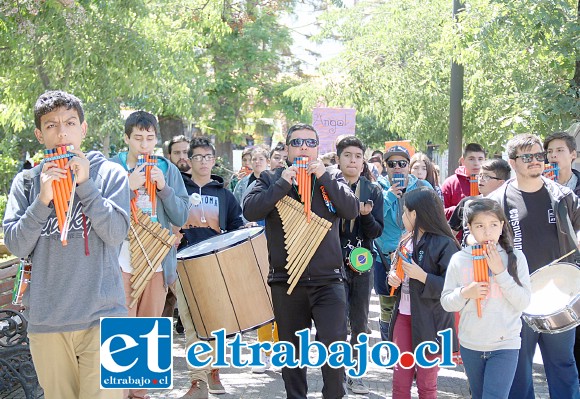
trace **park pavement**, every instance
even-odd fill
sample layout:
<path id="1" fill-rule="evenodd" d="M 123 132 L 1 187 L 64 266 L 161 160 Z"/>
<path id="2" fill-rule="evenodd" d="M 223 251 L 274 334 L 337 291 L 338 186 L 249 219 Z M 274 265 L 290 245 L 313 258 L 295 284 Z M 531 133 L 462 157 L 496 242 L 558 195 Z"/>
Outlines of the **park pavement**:
<path id="1" fill-rule="evenodd" d="M 252 374 L 250 367 L 239 369 L 229 368 L 220 370 L 221 380 L 228 393 L 220 395 L 208 395 L 214 399 L 282 399 L 286 398 L 284 386 L 280 370 L 276 369 L 267 370 L 264 374 Z M 174 334 L 173 345 L 174 367 L 173 390 L 152 390 L 149 394 L 152 399 L 172 399 L 179 398 L 187 392 L 190 386 L 185 358 L 185 340 L 183 334 Z M 391 398 L 393 369 L 384 369 L 372 364 L 364 380 L 370 390 L 369 394 L 359 395 L 348 392 L 348 399 L 368 399 Z M 454 369 L 440 369 L 438 383 L 438 398 L 470 398 L 467 380 L 462 366 L 458 366 Z M 548 391 L 542 364 L 538 349 L 534 367 L 534 381 L 536 398 L 549 398 Z M 372 331 L 370 345 L 378 342 L 380 338 L 378 322 L 379 312 L 378 299 L 374 294 L 371 299 L 369 318 L 369 326 Z M 322 376 L 319 369 L 309 369 L 308 374 L 309 399 L 322 398 Z M 243 334 L 244 342 L 251 343 L 256 341 L 256 331 Z M 19 399 L 25 396 L 21 393 L 14 393 L 8 397 L 14 399 Z M 412 388 L 412 398 L 418 398 L 416 387 Z"/>
<path id="2" fill-rule="evenodd" d="M 210 399 L 282 399 L 286 398 L 282 377 L 279 369 L 271 369 L 262 374 L 252 374 L 250 367 L 240 369 L 220 369 L 221 380 L 228 393 L 220 395 L 209 395 Z M 170 399 L 179 398 L 186 393 L 190 386 L 186 370 L 184 339 L 183 335 L 174 335 L 174 388 L 171 392 L 161 391 L 153 391 L 149 394 L 156 399 Z M 349 399 L 367 399 L 391 398 L 393 369 L 385 369 L 372 364 L 364 380 L 370 390 L 370 394 L 360 395 L 347 391 Z M 438 398 L 470 398 L 467 379 L 462 366 L 458 366 L 454 369 L 440 369 L 438 381 Z M 380 340 L 378 321 L 379 317 L 379 308 L 378 297 L 373 294 L 370 305 L 369 318 L 369 326 L 372 330 L 369 343 L 370 347 Z M 545 376 L 541 363 L 541 359 L 538 355 L 534 367 L 534 379 L 536 398 L 549 398 Z M 319 369 L 308 369 L 308 399 L 322 398 L 322 376 Z M 256 341 L 256 332 L 250 332 L 243 335 L 244 342 L 251 343 Z M 417 390 L 414 385 L 412 392 L 412 398 L 418 398 Z"/>

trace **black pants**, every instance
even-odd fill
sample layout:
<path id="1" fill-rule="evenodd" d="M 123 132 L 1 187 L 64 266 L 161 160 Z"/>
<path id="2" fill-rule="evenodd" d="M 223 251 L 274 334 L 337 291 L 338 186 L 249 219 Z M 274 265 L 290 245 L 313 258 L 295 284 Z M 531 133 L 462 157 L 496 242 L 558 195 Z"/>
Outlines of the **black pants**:
<path id="1" fill-rule="evenodd" d="M 300 352 L 298 338 L 294 333 L 305 328 L 311 328 L 313 320 L 316 327 L 316 339 L 328 347 L 334 341 L 345 341 L 347 336 L 345 315 L 346 305 L 344 285 L 343 281 L 338 281 L 319 286 L 296 286 L 291 295 L 287 295 L 288 284 L 282 283 L 275 283 L 271 287 L 275 318 L 278 325 L 279 340 L 291 342 L 295 345 L 297 356 Z M 307 399 L 307 368 L 286 368 L 282 368 L 282 374 L 288 399 Z M 345 395 L 344 386 L 344 368 L 333 369 L 327 365 L 323 365 L 322 372 L 324 386 L 322 390 L 323 398 L 328 399 L 339 399 Z"/>
<path id="2" fill-rule="evenodd" d="M 348 266 L 345 269 L 346 274 L 345 287 L 345 292 L 347 300 L 347 309 L 348 319 L 350 323 L 351 331 L 351 336 L 350 343 L 353 345 L 358 343 L 357 337 L 361 333 L 365 333 L 367 328 L 370 296 L 370 284 L 369 282 L 372 271 L 362 274 L 352 271 Z"/>

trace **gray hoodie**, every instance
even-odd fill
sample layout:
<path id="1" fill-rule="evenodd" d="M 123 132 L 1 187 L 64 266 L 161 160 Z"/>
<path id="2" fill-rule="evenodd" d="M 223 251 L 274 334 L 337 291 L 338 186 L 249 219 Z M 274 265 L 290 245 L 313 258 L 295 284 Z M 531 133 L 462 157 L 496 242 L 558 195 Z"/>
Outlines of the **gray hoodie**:
<path id="1" fill-rule="evenodd" d="M 462 287 L 467 286 L 473 281 L 473 265 L 471 247 L 466 247 L 452 256 L 449 264 L 441 297 L 441 306 L 448 312 L 460 312 L 459 331 L 458 335 L 461 345 L 468 349 L 478 351 L 492 351 L 504 349 L 519 349 L 521 344 L 520 334 L 521 328 L 521 313 L 529 304 L 531 296 L 531 285 L 526 258 L 521 251 L 514 249 L 514 253 L 517 258 L 517 268 L 518 276 L 522 286 L 518 285 L 507 270 L 490 278 L 490 295 L 482 301 L 482 317 L 478 318 L 476 301 L 463 298 L 460 293 Z M 497 244 L 497 249 L 505 266 L 507 263 L 507 253 Z"/>
<path id="2" fill-rule="evenodd" d="M 33 333 L 67 332 L 86 329 L 98 325 L 100 318 L 108 316 L 126 316 L 125 298 L 121 274 L 118 264 L 118 255 L 121 243 L 128 233 L 129 225 L 129 189 L 127 175 L 121 166 L 110 162 L 99 152 L 91 152 L 86 155 L 90 162 L 89 180 L 77 186 L 74 200 L 72 221 L 67 246 L 61 244 L 56 214 L 52 201 L 47 207 L 39 201 L 41 166 L 19 173 L 13 180 L 3 223 L 6 246 L 17 257 L 32 257 L 32 268 L 31 282 L 23 298 L 29 325 L 28 330 Z M 25 189 L 23 173 L 30 173 L 32 184 L 29 190 Z"/>

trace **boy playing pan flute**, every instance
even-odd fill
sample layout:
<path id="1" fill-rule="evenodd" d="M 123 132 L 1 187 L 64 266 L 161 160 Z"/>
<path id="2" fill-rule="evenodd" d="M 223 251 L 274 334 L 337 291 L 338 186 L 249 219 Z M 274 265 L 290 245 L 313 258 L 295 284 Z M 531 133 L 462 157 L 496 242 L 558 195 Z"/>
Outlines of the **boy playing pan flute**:
<path id="1" fill-rule="evenodd" d="M 23 298 L 28 325 L 31 352 L 40 384 L 47 399 L 76 398 L 121 398 L 122 392 L 118 390 L 100 390 L 99 377 L 99 321 L 101 317 L 126 315 L 121 275 L 118 265 L 118 250 L 129 229 L 129 190 L 126 172 L 120 167 L 110 162 L 99 152 L 82 153 L 80 148 L 87 131 L 82 105 L 77 97 L 61 91 L 49 91 L 39 97 L 34 109 L 37 140 L 48 149 L 70 145 L 74 147 L 64 169 L 49 161 L 18 174 L 13 181 L 3 223 L 6 245 L 12 253 L 19 257 L 31 257 L 33 266 L 31 282 Z M 77 187 L 69 205 L 73 208 L 67 246 L 62 246 L 54 203 L 53 182 L 67 175 L 66 169 L 75 174 Z"/>
<path id="2" fill-rule="evenodd" d="M 139 196 L 149 195 L 158 220 L 162 227 L 171 230 L 170 225 L 180 226 L 185 223 L 188 213 L 188 196 L 179 171 L 176 166 L 161 156 L 157 156 L 157 165 L 151 167 L 149 182 L 145 172 L 146 164 L 137 165 L 139 156 L 149 156 L 153 154 L 157 140 L 157 122 L 155 116 L 143 111 L 136 111 L 127 118 L 125 125 L 125 142 L 128 146 L 128 152 L 121 152 L 111 159 L 129 171 L 129 185 L 134 198 L 136 190 Z M 160 317 L 163 311 L 166 296 L 169 285 L 174 284 L 177 278 L 176 265 L 176 250 L 174 244 L 148 283 L 136 304 L 130 307 L 133 301 L 131 282 L 133 267 L 129 247 L 129 241 L 125 240 L 121 248 L 120 261 L 127 304 L 129 308 L 129 316 L 138 317 Z M 129 395 L 134 398 L 141 398 L 145 397 L 147 390 L 132 390 Z M 143 188 L 153 183 L 155 191 L 153 195 L 148 194 Z M 144 202 L 137 200 L 137 205 L 141 206 Z"/>

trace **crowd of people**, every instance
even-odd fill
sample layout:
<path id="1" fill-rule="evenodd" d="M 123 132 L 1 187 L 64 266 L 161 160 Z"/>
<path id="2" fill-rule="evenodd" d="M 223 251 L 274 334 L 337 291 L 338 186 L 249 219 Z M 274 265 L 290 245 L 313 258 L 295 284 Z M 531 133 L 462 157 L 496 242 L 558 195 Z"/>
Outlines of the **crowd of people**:
<path id="1" fill-rule="evenodd" d="M 572 165 L 576 157 L 576 139 L 562 131 L 550 135 L 543 141 L 535 134 L 520 134 L 506 143 L 507 160 L 488 158 L 482 144 L 466 144 L 456 172 L 439 185 L 439 169 L 424 153 L 411 154 L 400 145 L 372 152 L 355 135 L 338 138 L 335 153 L 320 154 L 318 133 L 311 125 L 299 123 L 289 127 L 285 141 L 270 148 L 258 146 L 243 151 L 242 166 L 227 186 L 223 178 L 211 173 L 216 161 L 215 148 L 209 138 L 176 136 L 167 143 L 168 158 L 160 156 L 148 174 L 141 159 L 154 153 L 160 131 L 155 116 L 137 110 L 126 119 L 124 139 L 127 147 L 109 160 L 96 150 L 84 154 L 80 149 L 88 130 L 81 101 L 72 94 L 52 90 L 39 96 L 34 108 L 36 139 L 48 149 L 73 145 L 67 165 L 51 160 L 19 173 L 13 181 L 3 223 L 6 245 L 15 256 L 31 258 L 33 279 L 24 296 L 32 358 L 46 398 L 148 398 L 147 390 L 100 390 L 99 319 L 110 316 L 150 317 L 173 316 L 176 303 L 188 347 L 199 339 L 177 269 L 177 252 L 224 233 L 252 226 L 263 226 L 267 240 L 270 288 L 275 321 L 258 329 L 259 341 L 291 341 L 299 351 L 300 342 L 295 332 L 316 327 L 316 340 L 327 346 L 339 340 L 356 344 L 360 334 L 368 333 L 368 314 L 372 289 L 379 298 L 381 339 L 394 342 L 402 351 L 412 352 L 423 341 L 439 341 L 438 332 L 452 329 L 454 350 L 460 353 L 473 398 L 534 398 L 532 361 L 537 344 L 541 351 L 551 398 L 580 398 L 579 380 L 580 348 L 575 327 L 555 334 L 535 331 L 521 317 L 533 297 L 530 275 L 556 259 L 578 264 L 577 233 L 580 229 L 580 174 Z M 175 245 L 163 259 L 135 305 L 131 293 L 132 262 L 129 241 L 130 218 L 137 208 L 147 213 L 175 235 Z M 284 224 L 276 204 L 285 197 L 310 204 L 311 212 L 331 224 L 328 233 L 317 243 L 295 287 L 289 290 Z M 410 398 L 414 381 L 421 398 L 436 398 L 438 367 L 405 366 L 394 365 L 392 398 Z M 347 378 L 344 369 L 322 365 L 323 397 L 331 399 L 370 392 L 363 378 Z M 67 246 L 62 245 L 53 183 L 72 171 L 76 177 Z M 226 392 L 217 369 L 190 368 L 190 385 L 184 399 L 201 399 Z M 303 399 L 308 396 L 307 368 L 281 368 L 287 398 Z M 312 176 L 306 199 L 298 192 L 299 168 L 294 161 L 306 157 L 306 173 Z M 270 365 L 270 352 L 262 351 L 256 373 L 264 372 Z M 544 176 L 544 163 L 555 163 L 559 173 L 554 180 Z M 484 277 L 477 271 L 475 259 L 488 264 Z M 351 256 L 356 248 L 366 255 L 362 258 Z"/>

